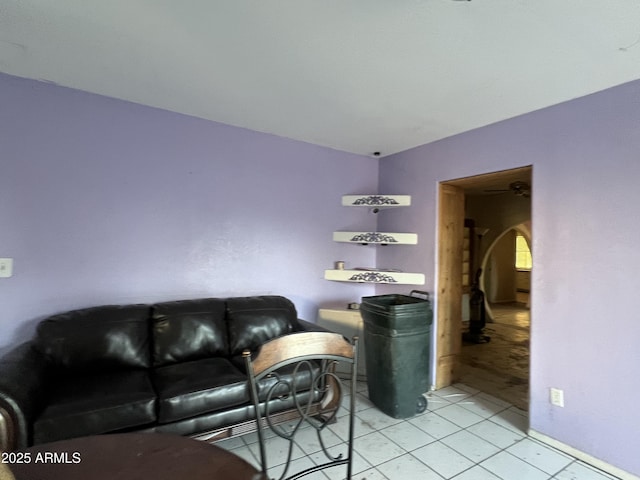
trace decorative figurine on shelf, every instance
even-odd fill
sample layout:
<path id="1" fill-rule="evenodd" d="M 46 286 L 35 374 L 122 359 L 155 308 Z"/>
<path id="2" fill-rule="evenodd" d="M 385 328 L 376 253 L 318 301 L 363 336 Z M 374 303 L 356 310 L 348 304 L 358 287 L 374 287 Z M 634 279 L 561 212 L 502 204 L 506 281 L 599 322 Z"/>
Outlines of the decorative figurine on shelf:
<path id="1" fill-rule="evenodd" d="M 470 315 L 469 328 L 468 332 L 463 333 L 463 340 L 477 344 L 490 342 L 491 337 L 484 335 L 484 330 L 486 323 L 486 316 L 484 292 L 480 288 L 479 281 L 482 271 L 480 267 L 475 274 L 474 282 L 471 287 L 471 293 L 469 302 L 470 306 Z"/>

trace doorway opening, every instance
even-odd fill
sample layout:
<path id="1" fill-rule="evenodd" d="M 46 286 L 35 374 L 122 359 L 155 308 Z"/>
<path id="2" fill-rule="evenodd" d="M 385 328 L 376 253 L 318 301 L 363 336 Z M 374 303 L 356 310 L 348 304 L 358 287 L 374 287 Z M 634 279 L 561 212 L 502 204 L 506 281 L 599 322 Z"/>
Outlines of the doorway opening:
<path id="1" fill-rule="evenodd" d="M 528 237 L 528 224 L 522 224 L 507 229 L 498 236 L 487 249 L 480 263 L 484 273 L 480 287 L 485 294 L 486 311 L 488 320 L 484 333 L 491 341 L 481 345 L 463 341 L 460 360 L 459 381 L 510 403 L 523 410 L 528 410 L 530 358 L 530 277 L 532 262 Z M 463 317 L 463 331 L 467 328 Z"/>
<path id="2" fill-rule="evenodd" d="M 522 283 L 530 278 L 530 272 L 516 268 L 516 237 L 521 234 L 531 246 L 531 166 L 497 172 L 443 182 L 440 186 L 438 241 L 438 280 L 436 389 L 460 382 L 506 401 L 524 410 L 528 410 L 530 317 L 529 302 L 529 283 Z M 479 272 L 479 288 L 485 293 L 486 323 L 483 328 L 483 335 L 491 339 L 487 342 L 462 342 L 462 334 L 469 329 L 470 278 Z"/>

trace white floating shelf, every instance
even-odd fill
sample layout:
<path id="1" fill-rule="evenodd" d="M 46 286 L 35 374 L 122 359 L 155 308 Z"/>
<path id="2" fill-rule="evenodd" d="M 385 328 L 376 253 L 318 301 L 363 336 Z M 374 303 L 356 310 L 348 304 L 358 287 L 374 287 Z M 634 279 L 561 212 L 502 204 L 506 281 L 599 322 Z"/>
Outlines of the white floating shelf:
<path id="1" fill-rule="evenodd" d="M 333 233 L 333 240 L 337 242 L 342 242 L 362 244 L 381 244 L 385 245 L 400 244 L 410 244 L 414 245 L 418 243 L 418 236 L 414 233 L 402 233 L 380 232 L 354 232 L 338 231 Z"/>
<path id="2" fill-rule="evenodd" d="M 421 285 L 425 284 L 425 278 L 424 274 L 418 273 L 411 273 L 380 270 L 325 270 L 324 278 L 327 280 L 347 282 L 360 283 L 389 284 L 398 284 Z"/>
<path id="3" fill-rule="evenodd" d="M 410 206 L 411 202 L 411 195 L 383 195 L 374 194 L 370 195 L 342 195 L 342 206 L 357 206 L 368 207 L 383 208 L 405 206 Z"/>

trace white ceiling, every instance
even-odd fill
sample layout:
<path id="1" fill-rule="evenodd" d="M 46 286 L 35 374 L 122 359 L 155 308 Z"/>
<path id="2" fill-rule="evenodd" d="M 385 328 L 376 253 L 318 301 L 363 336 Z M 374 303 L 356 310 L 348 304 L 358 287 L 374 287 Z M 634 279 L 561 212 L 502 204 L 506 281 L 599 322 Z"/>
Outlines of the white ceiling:
<path id="1" fill-rule="evenodd" d="M 70 87 L 359 154 L 380 151 L 383 156 L 640 78 L 640 0 L 106 0 L 0 0 L 0 71 Z"/>

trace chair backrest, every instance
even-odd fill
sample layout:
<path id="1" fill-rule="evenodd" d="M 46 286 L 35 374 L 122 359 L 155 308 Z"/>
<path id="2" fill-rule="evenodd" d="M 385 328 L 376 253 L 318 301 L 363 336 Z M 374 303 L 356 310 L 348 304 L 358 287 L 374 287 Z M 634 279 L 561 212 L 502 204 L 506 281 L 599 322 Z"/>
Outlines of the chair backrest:
<path id="1" fill-rule="evenodd" d="M 286 335 L 267 342 L 260 349 L 252 360 L 250 351 L 243 352 L 249 381 L 250 394 L 255 412 L 260 451 L 260 460 L 262 472 L 268 475 L 270 464 L 282 466 L 281 480 L 296 479 L 317 471 L 331 467 L 346 466 L 346 478 L 351 479 L 352 467 L 357 369 L 357 336 L 351 343 L 341 335 L 327 332 L 306 332 Z M 289 473 L 295 447 L 301 448 L 295 436 L 301 432 L 309 433 L 313 429 L 321 451 L 312 464 L 298 472 Z M 337 415 L 344 397 L 343 382 L 335 373 L 336 362 L 346 362 L 351 368 L 351 376 L 349 380 L 351 387 L 349 414 L 338 419 Z M 298 415 L 293 421 L 286 424 L 276 424 L 271 417 L 271 411 L 278 398 L 293 403 Z M 348 437 L 345 443 L 329 447 L 323 438 L 327 426 L 338 421 L 348 421 Z M 267 429 L 288 443 L 287 459 L 267 459 L 267 450 L 265 443 Z"/>
<path id="2" fill-rule="evenodd" d="M 15 480 L 15 478 L 13 474 L 9 468 L 8 464 L 3 461 L 0 461 L 0 480 Z M 2 451 L 0 451 L 0 455 L 4 455 Z"/>

